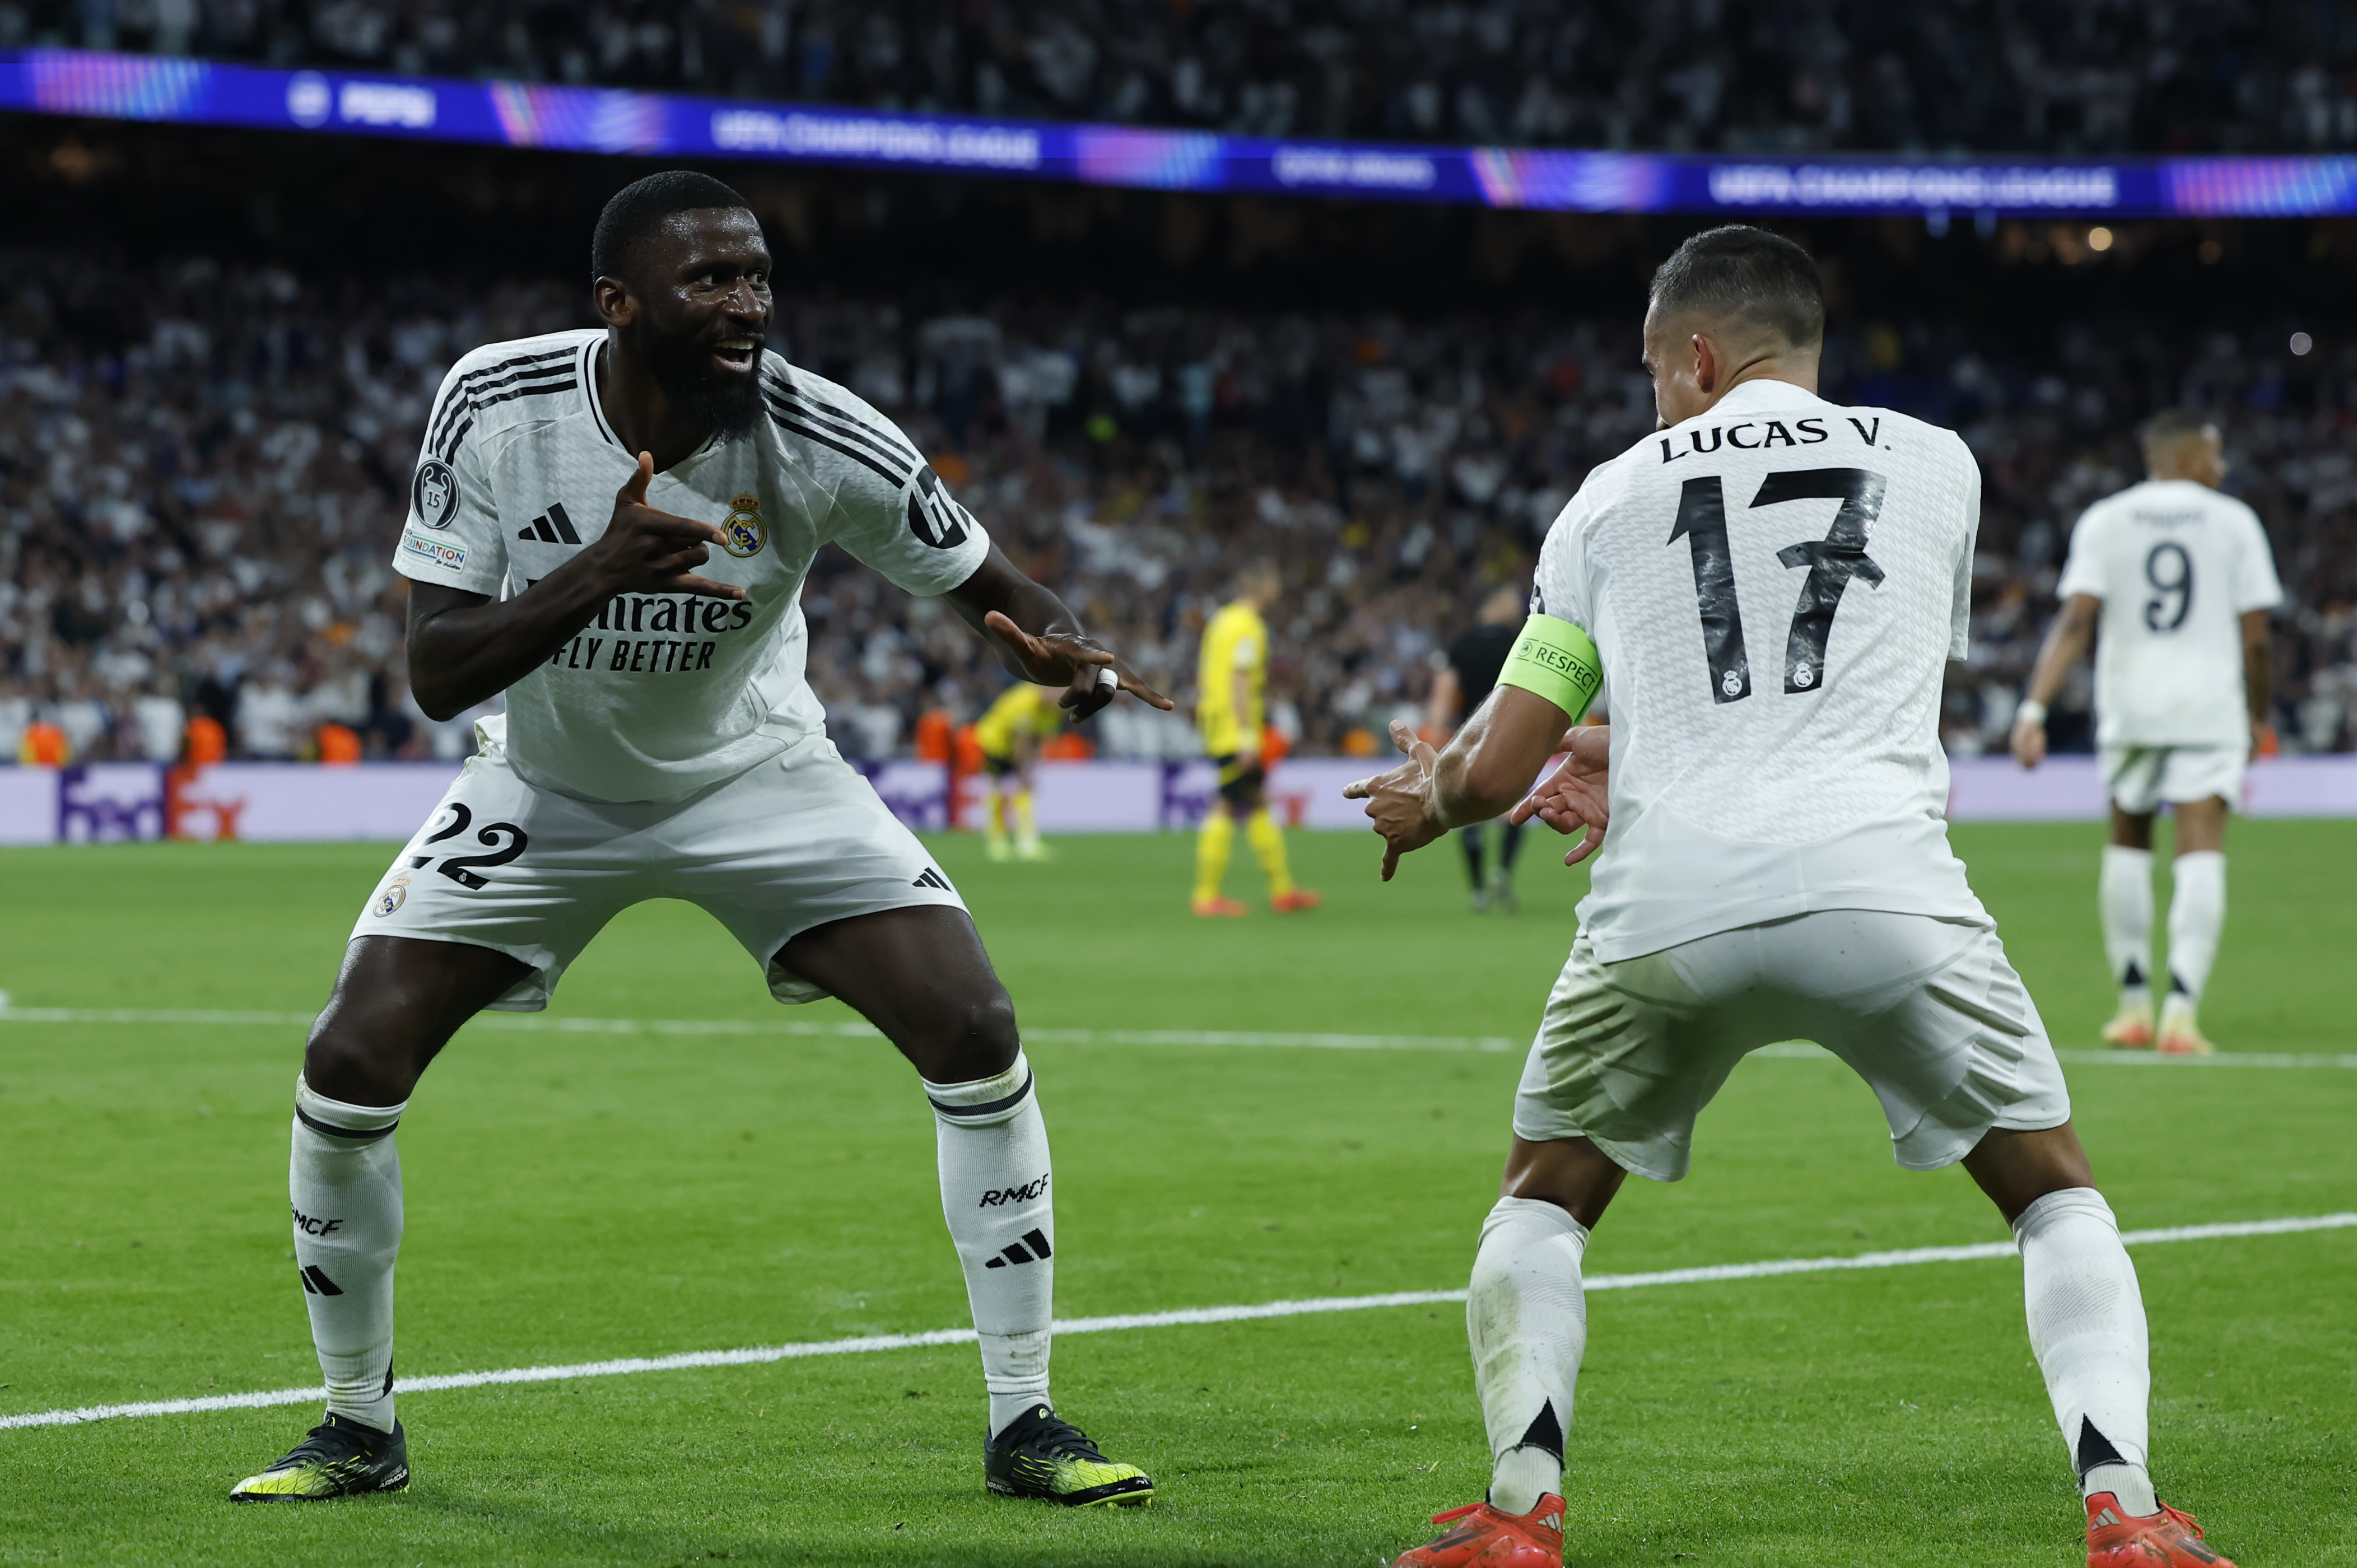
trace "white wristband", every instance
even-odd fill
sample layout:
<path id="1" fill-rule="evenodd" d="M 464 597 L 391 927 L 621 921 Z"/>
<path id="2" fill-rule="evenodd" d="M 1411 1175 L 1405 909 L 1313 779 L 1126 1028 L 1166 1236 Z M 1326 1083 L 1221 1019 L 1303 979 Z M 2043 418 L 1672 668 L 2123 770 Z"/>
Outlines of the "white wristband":
<path id="1" fill-rule="evenodd" d="M 2043 725 L 2048 714 L 2047 703 L 2025 698 L 2017 708 L 2017 722 Z"/>

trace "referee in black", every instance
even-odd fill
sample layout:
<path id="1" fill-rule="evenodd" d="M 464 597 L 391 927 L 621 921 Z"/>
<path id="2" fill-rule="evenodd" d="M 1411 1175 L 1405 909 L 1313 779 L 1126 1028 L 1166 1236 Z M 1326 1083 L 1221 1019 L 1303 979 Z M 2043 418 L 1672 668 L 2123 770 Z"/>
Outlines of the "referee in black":
<path id="1" fill-rule="evenodd" d="M 1512 585 L 1495 590 L 1482 605 L 1476 624 L 1453 639 L 1444 653 L 1435 655 L 1435 672 L 1426 714 L 1426 736 L 1437 746 L 1490 696 L 1525 618 L 1526 594 Z M 1486 822 L 1466 826 L 1459 833 L 1470 883 L 1472 910 L 1479 915 L 1495 908 L 1512 914 L 1520 908 L 1511 877 L 1522 832 L 1521 825 L 1502 822 L 1495 877 L 1484 879 Z"/>

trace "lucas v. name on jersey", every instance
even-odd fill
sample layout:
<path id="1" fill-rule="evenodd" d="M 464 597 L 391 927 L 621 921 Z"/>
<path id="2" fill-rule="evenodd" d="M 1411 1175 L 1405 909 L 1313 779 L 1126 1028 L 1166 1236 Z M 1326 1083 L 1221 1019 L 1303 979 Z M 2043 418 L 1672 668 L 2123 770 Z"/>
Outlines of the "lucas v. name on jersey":
<path id="1" fill-rule="evenodd" d="M 1728 448 L 1745 450 L 1819 445 L 1834 438 L 1822 417 L 1808 417 L 1791 420 L 1748 420 L 1656 436 L 1663 463 L 1672 463 L 1691 456 L 1706 456 Z M 1878 444 L 1881 418 L 1862 419 L 1849 416 L 1846 422 L 1856 429 L 1858 438 L 1870 447 Z"/>

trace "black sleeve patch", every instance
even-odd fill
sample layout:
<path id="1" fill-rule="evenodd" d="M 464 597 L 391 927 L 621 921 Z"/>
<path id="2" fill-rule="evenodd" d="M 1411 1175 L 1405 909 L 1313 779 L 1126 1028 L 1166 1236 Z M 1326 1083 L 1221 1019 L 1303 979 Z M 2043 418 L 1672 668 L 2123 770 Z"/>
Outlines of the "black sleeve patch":
<path id="1" fill-rule="evenodd" d="M 969 536 L 970 515 L 943 489 L 929 464 L 918 472 L 908 505 L 908 521 L 910 532 L 920 542 L 934 549 L 948 550 L 963 544 Z"/>
<path id="2" fill-rule="evenodd" d="M 447 529 L 455 518 L 460 500 L 458 485 L 454 470 L 440 459 L 429 456 L 419 463 L 413 478 L 412 510 L 422 525 L 432 530 Z"/>

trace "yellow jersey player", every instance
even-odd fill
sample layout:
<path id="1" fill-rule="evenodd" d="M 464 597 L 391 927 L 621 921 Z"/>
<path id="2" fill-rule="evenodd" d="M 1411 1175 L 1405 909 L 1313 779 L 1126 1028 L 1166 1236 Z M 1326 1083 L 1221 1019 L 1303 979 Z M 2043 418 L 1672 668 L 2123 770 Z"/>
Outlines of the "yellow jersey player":
<path id="1" fill-rule="evenodd" d="M 1048 854 L 1037 832 L 1030 773 L 1044 743 L 1060 727 L 1064 714 L 1056 702 L 1061 689 L 1018 682 L 1003 692 L 974 725 L 974 735 L 984 761 L 988 792 L 985 821 L 986 848 L 992 861 L 1048 859 Z M 1010 850 L 1007 818 L 1014 817 L 1013 843 Z"/>
<path id="2" fill-rule="evenodd" d="M 1278 595 L 1281 580 L 1275 563 L 1262 559 L 1249 564 L 1237 581 L 1237 598 L 1219 610 L 1206 625 L 1200 655 L 1198 723 L 1208 753 L 1219 768 L 1219 793 L 1200 828 L 1197 875 L 1190 907 L 1198 916 L 1243 916 L 1247 907 L 1221 894 L 1221 886 L 1239 817 L 1266 877 L 1272 909 L 1282 914 L 1315 908 L 1321 900 L 1316 892 L 1295 886 L 1290 876 L 1282 835 L 1266 806 L 1262 744 L 1269 638 L 1263 613 Z"/>

